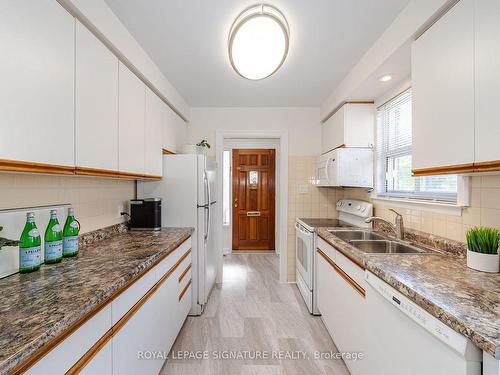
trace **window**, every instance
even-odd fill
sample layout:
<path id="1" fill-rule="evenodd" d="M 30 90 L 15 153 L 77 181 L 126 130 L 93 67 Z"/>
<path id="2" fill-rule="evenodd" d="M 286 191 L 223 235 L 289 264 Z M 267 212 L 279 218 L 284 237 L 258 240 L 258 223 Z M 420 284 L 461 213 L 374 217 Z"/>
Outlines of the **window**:
<path id="1" fill-rule="evenodd" d="M 448 175 L 424 177 L 412 177 L 411 173 L 412 167 L 412 93 L 409 89 L 377 109 L 377 192 L 379 196 L 406 198 L 411 198 L 423 200 L 442 201 L 448 203 L 457 203 L 457 175 Z"/>
<path id="2" fill-rule="evenodd" d="M 230 198 L 230 184 L 231 178 L 230 180 L 231 162 L 231 151 L 223 151 L 223 226 L 230 226 L 230 211 L 231 207 Z"/>

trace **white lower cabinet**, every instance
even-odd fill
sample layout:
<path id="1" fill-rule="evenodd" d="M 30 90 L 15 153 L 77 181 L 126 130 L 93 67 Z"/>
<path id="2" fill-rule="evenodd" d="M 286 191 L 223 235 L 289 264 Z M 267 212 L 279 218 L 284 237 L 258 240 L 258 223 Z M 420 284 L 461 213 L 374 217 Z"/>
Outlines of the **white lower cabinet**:
<path id="1" fill-rule="evenodd" d="M 113 374 L 157 374 L 161 368 L 164 361 L 164 352 L 167 348 L 161 343 L 170 341 L 170 338 L 165 336 L 168 330 L 168 326 L 173 323 L 173 317 L 168 314 L 169 305 L 172 306 L 175 301 L 175 289 L 174 280 L 170 280 L 173 282 L 165 282 L 160 287 L 152 296 L 113 337 Z M 160 359 L 153 359 L 156 354 L 160 354 Z"/>
<path id="2" fill-rule="evenodd" d="M 365 282 L 363 278 L 363 270 L 325 242 L 321 240 L 318 245 L 317 258 L 317 283 L 318 307 L 325 325 L 339 351 L 343 353 L 358 352 L 364 353 L 365 347 L 364 330 L 365 298 L 364 294 L 366 289 Z M 352 375 L 364 374 L 363 360 L 344 360 Z"/>
<path id="3" fill-rule="evenodd" d="M 43 358 L 27 370 L 28 374 L 60 374 L 65 372 L 103 375 L 112 374 L 158 374 L 191 308 L 191 239 L 189 238 L 157 265 L 152 268 L 109 303 L 78 329 L 48 353 Z"/>

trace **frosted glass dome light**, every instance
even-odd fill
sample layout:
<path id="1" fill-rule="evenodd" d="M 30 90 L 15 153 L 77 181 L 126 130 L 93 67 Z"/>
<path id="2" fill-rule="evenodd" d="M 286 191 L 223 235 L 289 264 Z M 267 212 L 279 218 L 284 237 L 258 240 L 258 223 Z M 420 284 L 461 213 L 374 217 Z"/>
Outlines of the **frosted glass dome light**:
<path id="1" fill-rule="evenodd" d="M 232 26 L 229 35 L 228 49 L 230 62 L 235 71 L 241 76 L 250 80 L 258 80 L 266 78 L 275 73 L 283 64 L 287 56 L 289 44 L 289 29 L 288 24 L 283 14 L 275 7 L 268 5 L 255 5 L 245 10 L 237 17 Z"/>

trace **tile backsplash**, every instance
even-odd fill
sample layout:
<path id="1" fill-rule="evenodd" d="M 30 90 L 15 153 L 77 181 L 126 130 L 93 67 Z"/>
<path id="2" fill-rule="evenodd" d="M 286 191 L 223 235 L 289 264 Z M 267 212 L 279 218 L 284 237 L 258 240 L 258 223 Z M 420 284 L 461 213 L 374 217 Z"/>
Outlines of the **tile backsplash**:
<path id="1" fill-rule="evenodd" d="M 23 174 L 0 174 L 0 209 L 54 205 L 69 203 L 75 208 L 75 215 L 80 222 L 84 233 L 122 222 L 124 218 L 119 216 L 119 206 L 126 208 L 129 200 L 135 197 L 135 185 L 134 181 L 90 177 L 37 175 Z"/>
<path id="2" fill-rule="evenodd" d="M 465 235 L 468 229 L 475 226 L 489 226 L 500 229 L 500 176 L 496 175 L 484 175 L 482 176 L 473 176 L 471 183 L 471 197 L 470 206 L 463 209 L 461 216 L 451 215 L 447 215 L 440 213 L 435 213 L 418 206 L 410 209 L 400 208 L 394 208 L 403 215 L 406 227 L 418 230 L 458 241 L 465 242 Z M 381 204 L 378 202 L 374 201 L 374 210 L 375 214 L 392 222 L 394 219 L 394 214 L 387 209 L 393 207 L 388 203 Z M 371 201 L 370 194 L 363 190 L 356 189 L 354 190 L 344 190 L 345 197 L 353 198 Z"/>
<path id="3" fill-rule="evenodd" d="M 335 218 L 338 216 L 335 206 L 337 200 L 343 198 L 343 191 L 338 189 L 324 188 L 319 188 L 312 184 L 312 180 L 315 178 L 316 156 L 289 156 L 288 207 L 288 281 L 294 281 L 296 277 L 295 272 L 295 221 L 297 217 Z"/>
<path id="4" fill-rule="evenodd" d="M 371 194 L 364 189 L 348 189 L 318 188 L 312 184 L 315 174 L 316 157 L 304 156 L 289 156 L 288 250 L 288 281 L 295 281 L 295 230 L 294 225 L 296 217 L 317 217 L 334 218 L 338 216 L 335 206 L 336 201 L 343 198 L 359 199 L 372 202 L 374 206 L 374 214 L 390 221 L 394 221 L 394 214 L 388 210 L 393 207 L 403 215 L 406 227 L 457 241 L 465 242 L 465 236 L 468 229 L 475 226 L 490 226 L 500 229 L 500 175 L 494 175 L 472 176 L 471 181 L 471 199 L 470 206 L 463 209 L 462 215 L 448 215 L 430 211 L 424 207 L 416 206 L 412 209 L 395 207 L 388 202 L 381 203 L 371 199 Z"/>

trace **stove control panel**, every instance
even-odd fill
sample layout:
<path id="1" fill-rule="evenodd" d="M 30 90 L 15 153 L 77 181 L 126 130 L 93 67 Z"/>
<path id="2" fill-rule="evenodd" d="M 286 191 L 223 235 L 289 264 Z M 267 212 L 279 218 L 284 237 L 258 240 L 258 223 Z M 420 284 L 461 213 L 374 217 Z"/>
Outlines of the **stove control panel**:
<path id="1" fill-rule="evenodd" d="M 359 200 L 343 199 L 338 201 L 336 205 L 337 211 L 362 218 L 367 218 L 373 216 L 373 206 L 371 203 Z"/>

